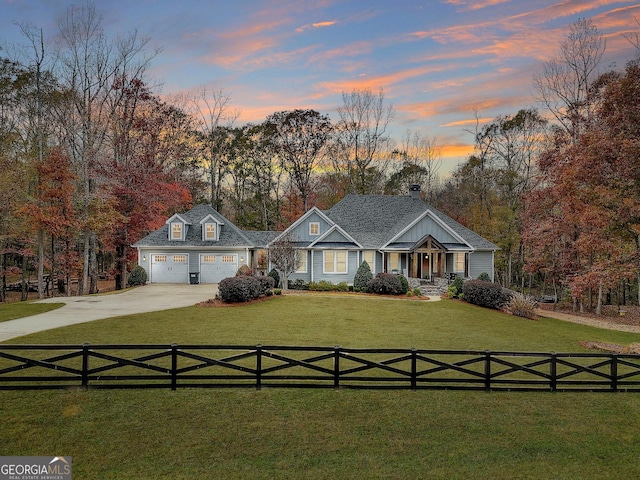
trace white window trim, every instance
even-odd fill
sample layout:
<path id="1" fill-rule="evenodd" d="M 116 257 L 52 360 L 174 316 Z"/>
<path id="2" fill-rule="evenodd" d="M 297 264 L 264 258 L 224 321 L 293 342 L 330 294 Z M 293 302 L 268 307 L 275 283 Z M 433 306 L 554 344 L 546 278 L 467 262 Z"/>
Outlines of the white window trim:
<path id="1" fill-rule="evenodd" d="M 312 236 L 316 236 L 320 235 L 320 223 L 318 222 L 309 222 L 309 235 Z M 312 230 L 312 226 L 315 226 L 313 225 L 317 226 L 317 233 L 313 233 Z"/>
<path id="2" fill-rule="evenodd" d="M 294 273 L 307 273 L 308 271 L 308 257 L 307 250 L 297 250 L 296 253 L 296 269 Z M 304 257 L 304 269 L 298 269 L 298 258 L 300 257 Z"/>
<path id="3" fill-rule="evenodd" d="M 373 272 L 375 271 L 376 251 L 374 250 L 364 250 L 361 252 L 361 256 L 360 265 L 364 260 L 365 262 L 365 253 L 367 252 L 371 252 L 372 254 L 372 262 L 366 262 L 368 263 L 371 270 Z"/>
<path id="4" fill-rule="evenodd" d="M 323 252 L 323 264 L 322 262 L 323 270 L 323 274 L 342 275 L 347 275 L 349 268 L 349 252 L 345 250 L 328 250 Z M 337 272 L 337 266 L 338 262 L 337 259 L 337 253 L 345 253 L 345 272 Z M 325 257 L 328 252 L 334 253 L 333 263 L 334 271 L 326 271 L 325 266 L 326 264 Z"/>

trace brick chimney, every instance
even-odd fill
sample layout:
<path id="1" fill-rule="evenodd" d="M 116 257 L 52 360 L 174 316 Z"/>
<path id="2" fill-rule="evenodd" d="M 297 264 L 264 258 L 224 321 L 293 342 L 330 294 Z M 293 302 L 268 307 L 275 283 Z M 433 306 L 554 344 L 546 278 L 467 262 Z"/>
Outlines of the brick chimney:
<path id="1" fill-rule="evenodd" d="M 409 189 L 409 193 L 412 198 L 420 198 L 421 186 L 418 184 L 412 184 Z"/>

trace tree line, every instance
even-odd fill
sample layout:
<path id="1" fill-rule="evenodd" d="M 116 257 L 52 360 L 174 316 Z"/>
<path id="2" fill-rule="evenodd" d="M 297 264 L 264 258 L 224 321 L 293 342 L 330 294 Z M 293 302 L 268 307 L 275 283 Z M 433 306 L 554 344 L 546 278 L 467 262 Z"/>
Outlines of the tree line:
<path id="1" fill-rule="evenodd" d="M 260 123 L 239 125 L 229 95 L 207 86 L 181 95 L 161 96 L 148 71 L 152 62 L 162 51 L 149 49 L 150 41 L 134 33 L 113 40 L 106 36 L 93 3 L 70 7 L 59 23 L 61 43 L 50 48 L 40 29 L 22 23 L 25 44 L 0 59 L 0 204 L 1 300 L 9 278 L 35 276 L 42 297 L 50 279 L 56 277 L 60 289 L 70 293 L 71 279 L 78 279 L 78 294 L 96 292 L 99 271 L 112 272 L 120 289 L 136 256 L 130 245 L 159 226 L 173 213 L 206 201 L 243 229 L 281 230 L 311 207 L 329 208 L 347 194 L 406 194 L 410 185 L 420 183 L 424 200 L 500 246 L 496 264 L 497 277 L 504 286 L 569 288 L 577 303 L 594 291 L 601 295 L 637 281 L 640 222 L 634 217 L 640 194 L 634 179 L 638 134 L 637 97 L 637 61 L 631 61 L 623 71 L 599 72 L 605 39 L 589 19 L 574 23 L 556 55 L 533 80 L 540 109 L 529 107 L 483 124 L 476 112 L 475 151 L 446 179 L 440 179 L 441 151 L 436 139 L 418 131 L 409 131 L 397 142 L 389 134 L 395 111 L 382 90 L 344 91 L 335 119 L 309 108 L 275 112 Z M 577 172 L 584 172 L 584 183 L 579 182 Z"/>

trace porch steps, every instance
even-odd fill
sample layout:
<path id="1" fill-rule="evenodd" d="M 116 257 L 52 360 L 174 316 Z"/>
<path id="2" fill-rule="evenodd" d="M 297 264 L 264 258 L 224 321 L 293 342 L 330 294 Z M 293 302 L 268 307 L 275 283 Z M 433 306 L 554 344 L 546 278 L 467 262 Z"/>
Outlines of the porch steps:
<path id="1" fill-rule="evenodd" d="M 448 287 L 448 282 L 446 278 L 433 277 L 431 281 L 423 279 L 411 278 L 408 279 L 409 283 L 411 289 L 419 288 L 421 292 L 424 296 L 440 296 L 447 293 Z"/>

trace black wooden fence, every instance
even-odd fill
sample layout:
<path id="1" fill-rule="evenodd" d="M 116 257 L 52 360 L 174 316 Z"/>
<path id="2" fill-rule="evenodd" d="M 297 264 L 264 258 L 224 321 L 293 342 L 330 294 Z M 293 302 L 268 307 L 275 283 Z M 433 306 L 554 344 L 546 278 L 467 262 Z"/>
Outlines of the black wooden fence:
<path id="1" fill-rule="evenodd" d="M 333 347 L 285 346 L 171 345 L 85 345 L 0 345 L 0 390 L 80 388 L 239 388 L 310 388 L 421 389 L 564 391 L 640 391 L 640 355 L 593 353 L 560 353 L 401 349 L 368 349 Z"/>

